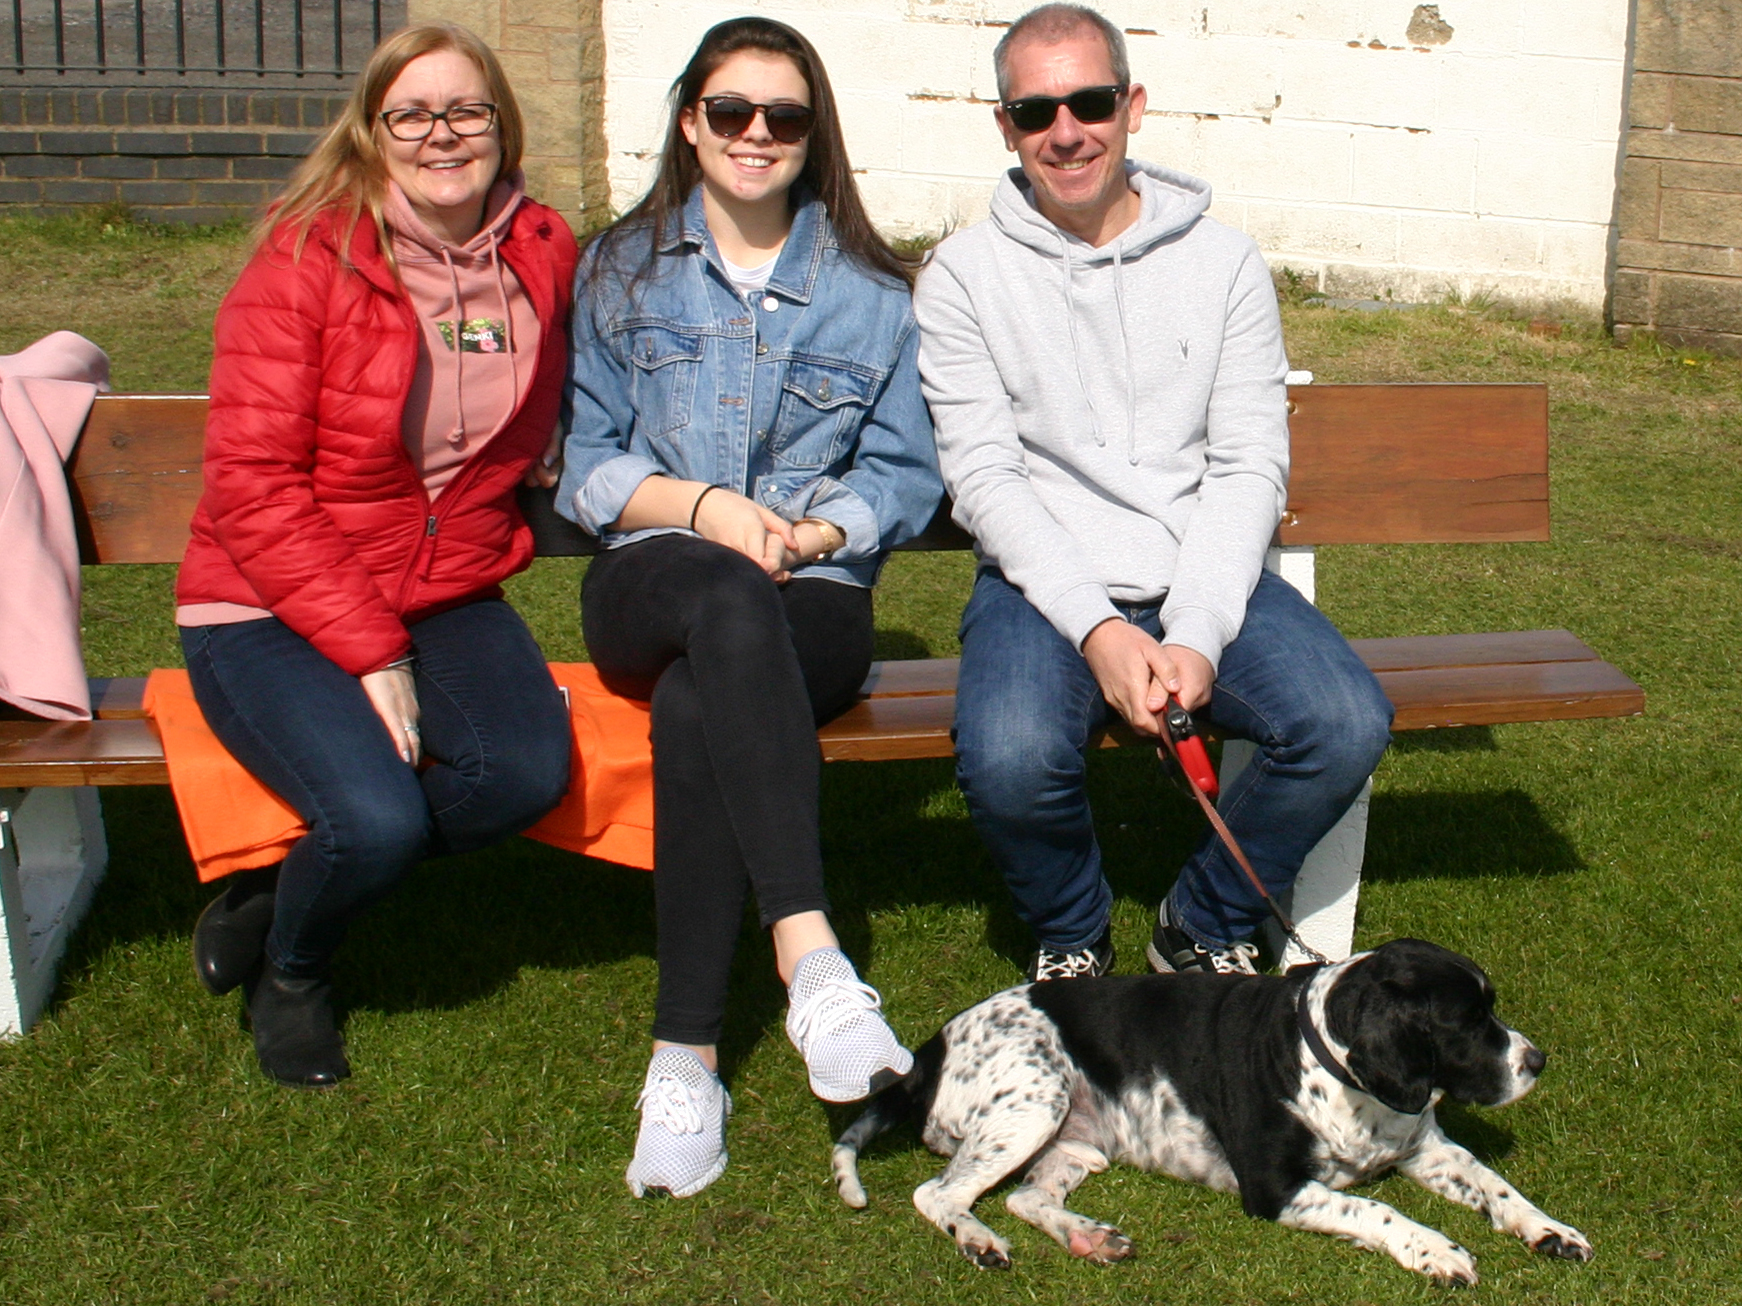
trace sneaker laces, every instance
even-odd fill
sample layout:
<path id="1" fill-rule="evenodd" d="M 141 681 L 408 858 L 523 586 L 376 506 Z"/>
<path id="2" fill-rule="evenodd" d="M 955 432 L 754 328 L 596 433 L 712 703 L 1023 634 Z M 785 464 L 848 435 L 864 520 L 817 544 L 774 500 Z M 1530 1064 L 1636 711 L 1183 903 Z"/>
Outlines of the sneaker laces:
<path id="1" fill-rule="evenodd" d="M 1057 952 L 1043 948 L 1039 950 L 1036 962 L 1034 982 L 1041 982 L 1063 979 L 1071 979 L 1087 975 L 1093 975 L 1100 961 L 1092 946 L 1075 952 Z"/>
<path id="2" fill-rule="evenodd" d="M 703 1132 L 704 1124 L 700 1111 L 687 1085 L 671 1074 L 657 1072 L 650 1074 L 636 1105 L 644 1120 L 660 1125 L 673 1134 L 695 1134 Z"/>
<path id="3" fill-rule="evenodd" d="M 834 1034 L 861 1014 L 880 1011 L 881 999 L 876 990 L 863 982 L 832 978 L 822 982 L 813 994 L 797 1009 L 789 1013 L 788 1026 L 791 1037 L 808 1061 L 812 1041 Z"/>
<path id="4" fill-rule="evenodd" d="M 1257 973 L 1255 962 L 1259 954 L 1258 946 L 1249 942 L 1238 942 L 1227 946 L 1203 950 L 1206 954 L 1211 967 L 1216 973 L 1253 975 Z"/>

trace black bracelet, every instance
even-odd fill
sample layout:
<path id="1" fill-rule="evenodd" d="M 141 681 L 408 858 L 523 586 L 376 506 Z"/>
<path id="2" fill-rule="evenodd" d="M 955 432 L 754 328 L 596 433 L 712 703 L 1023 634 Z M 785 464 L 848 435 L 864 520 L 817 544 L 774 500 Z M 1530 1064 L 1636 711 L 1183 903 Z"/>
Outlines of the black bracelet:
<path id="1" fill-rule="evenodd" d="M 720 487 L 710 484 L 701 491 L 694 502 L 689 520 L 688 527 L 693 533 L 696 529 L 697 517 L 702 502 L 709 493 Z"/>

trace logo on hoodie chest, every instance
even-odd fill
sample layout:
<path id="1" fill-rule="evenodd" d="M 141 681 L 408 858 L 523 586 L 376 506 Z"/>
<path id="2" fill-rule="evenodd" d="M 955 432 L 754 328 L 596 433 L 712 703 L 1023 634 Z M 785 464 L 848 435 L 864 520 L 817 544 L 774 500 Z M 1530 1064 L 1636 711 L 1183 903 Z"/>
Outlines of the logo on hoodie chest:
<path id="1" fill-rule="evenodd" d="M 455 349 L 456 333 L 460 352 L 491 354 L 506 352 L 508 345 L 506 324 L 502 321 L 484 318 L 473 318 L 456 323 L 452 321 L 439 321 L 434 324 L 450 353 Z"/>

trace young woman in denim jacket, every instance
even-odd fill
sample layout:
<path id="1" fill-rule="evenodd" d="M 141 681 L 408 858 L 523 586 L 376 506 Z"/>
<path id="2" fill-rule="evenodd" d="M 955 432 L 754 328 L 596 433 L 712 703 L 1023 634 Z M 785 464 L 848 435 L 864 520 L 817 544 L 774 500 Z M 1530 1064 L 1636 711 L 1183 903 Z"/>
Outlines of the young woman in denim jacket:
<path id="1" fill-rule="evenodd" d="M 851 177 L 828 79 L 810 42 L 780 22 L 747 17 L 713 27 L 676 83 L 661 168 L 649 195 L 591 245 L 578 278 L 571 404 L 558 508 L 604 541 L 582 588 L 583 629 L 592 658 L 609 684 L 652 701 L 659 993 L 630 1189 L 687 1196 L 710 1184 L 725 1168 L 724 1119 L 731 1109 L 714 1057 L 746 889 L 753 889 L 789 995 L 788 1034 L 808 1065 L 811 1089 L 828 1102 L 860 1099 L 908 1070 L 913 1060 L 882 1019 L 878 994 L 860 981 L 829 927 L 816 822 L 820 763 L 814 728 L 852 703 L 872 658 L 872 585 L 888 549 L 923 529 L 941 496 L 929 417 L 920 393 L 908 266 L 872 229 Z"/>

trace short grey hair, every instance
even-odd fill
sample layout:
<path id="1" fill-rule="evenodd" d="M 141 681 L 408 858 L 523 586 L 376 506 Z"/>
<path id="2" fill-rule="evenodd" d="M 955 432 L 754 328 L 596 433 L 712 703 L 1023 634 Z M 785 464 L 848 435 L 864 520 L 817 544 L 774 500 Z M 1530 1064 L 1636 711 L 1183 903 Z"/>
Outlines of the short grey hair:
<path id="1" fill-rule="evenodd" d="M 1131 79 L 1129 55 L 1122 31 L 1102 14 L 1087 6 L 1073 3 L 1057 2 L 1044 4 L 1028 11 L 1013 23 L 998 42 L 993 55 L 998 94 L 1001 102 L 1008 99 L 1010 88 L 1009 67 L 1010 51 L 1019 40 L 1030 39 L 1049 44 L 1056 43 L 1087 29 L 1098 33 L 1106 43 L 1115 82 L 1127 86 Z"/>

